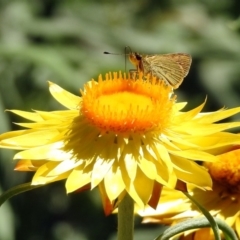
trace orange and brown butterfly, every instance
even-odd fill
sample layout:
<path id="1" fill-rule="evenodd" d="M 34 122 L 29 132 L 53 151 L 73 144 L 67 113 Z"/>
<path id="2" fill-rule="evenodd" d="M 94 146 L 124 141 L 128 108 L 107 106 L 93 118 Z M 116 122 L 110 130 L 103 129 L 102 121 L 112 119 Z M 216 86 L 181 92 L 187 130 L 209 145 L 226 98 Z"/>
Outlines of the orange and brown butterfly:
<path id="1" fill-rule="evenodd" d="M 187 75 L 189 71 L 191 65 L 192 59 L 190 55 L 185 53 L 158 54 L 145 55 L 130 51 L 129 55 L 129 59 L 132 64 L 138 69 L 135 70 L 139 73 L 143 73 L 143 75 L 151 74 L 159 79 L 164 81 L 175 89 L 179 87 L 183 80 Z"/>
<path id="2" fill-rule="evenodd" d="M 130 62 L 136 67 L 136 70 L 129 70 L 132 72 L 142 73 L 145 77 L 148 73 L 156 77 L 160 80 L 163 80 L 166 84 L 170 85 L 175 89 L 179 87 L 183 80 L 187 75 L 189 71 L 191 65 L 192 59 L 190 55 L 185 53 L 158 54 L 154 54 L 148 55 L 140 54 L 132 51 L 130 47 L 126 46 L 125 51 L 129 48 L 129 53 L 125 53 L 129 58 Z M 114 54 L 116 53 L 103 52 L 106 54 Z M 120 54 L 115 54 L 118 55 Z"/>

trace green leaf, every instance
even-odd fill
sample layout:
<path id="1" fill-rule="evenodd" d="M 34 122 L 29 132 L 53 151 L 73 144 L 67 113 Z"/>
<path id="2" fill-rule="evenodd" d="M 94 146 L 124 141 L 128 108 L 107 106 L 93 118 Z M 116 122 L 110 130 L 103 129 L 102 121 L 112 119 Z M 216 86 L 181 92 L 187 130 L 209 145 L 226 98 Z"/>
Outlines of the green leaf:
<path id="1" fill-rule="evenodd" d="M 194 229 L 204 228 L 209 227 L 211 227 L 211 225 L 206 217 L 204 216 L 205 217 L 194 218 L 186 220 L 172 226 L 167 229 L 156 238 L 154 239 L 157 240 L 167 240 L 180 233 Z M 218 218 L 214 218 L 215 221 L 221 230 L 223 231 L 225 239 L 228 240 L 238 240 L 238 239 L 233 229 L 227 225 L 224 221 Z"/>
<path id="2" fill-rule="evenodd" d="M 221 240 L 221 239 L 218 226 L 211 214 L 195 199 L 188 193 L 187 192 L 183 192 L 199 209 L 208 220 L 210 224 L 214 234 L 215 239 L 217 240 Z"/>

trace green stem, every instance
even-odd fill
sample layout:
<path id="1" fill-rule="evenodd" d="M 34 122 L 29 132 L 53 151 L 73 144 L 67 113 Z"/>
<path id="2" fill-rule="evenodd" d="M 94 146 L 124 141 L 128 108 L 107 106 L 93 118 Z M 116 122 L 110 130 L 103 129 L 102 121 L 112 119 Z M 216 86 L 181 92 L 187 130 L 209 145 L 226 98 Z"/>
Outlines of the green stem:
<path id="1" fill-rule="evenodd" d="M 122 201 L 120 203 L 118 209 L 118 240 L 133 240 L 134 224 L 134 203 L 131 197 L 127 194 L 126 195 Z"/>

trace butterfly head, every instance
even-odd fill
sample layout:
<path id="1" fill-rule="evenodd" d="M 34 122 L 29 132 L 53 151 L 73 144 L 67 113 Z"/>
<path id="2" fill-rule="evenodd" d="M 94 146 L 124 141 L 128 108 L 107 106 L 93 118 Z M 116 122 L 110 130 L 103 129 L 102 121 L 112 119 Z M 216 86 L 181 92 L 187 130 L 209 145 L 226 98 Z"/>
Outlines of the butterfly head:
<path id="1" fill-rule="evenodd" d="M 136 67 L 137 67 L 138 69 L 141 64 L 142 60 L 142 56 L 139 54 L 134 52 L 130 52 L 129 55 L 129 59 L 132 64 Z"/>

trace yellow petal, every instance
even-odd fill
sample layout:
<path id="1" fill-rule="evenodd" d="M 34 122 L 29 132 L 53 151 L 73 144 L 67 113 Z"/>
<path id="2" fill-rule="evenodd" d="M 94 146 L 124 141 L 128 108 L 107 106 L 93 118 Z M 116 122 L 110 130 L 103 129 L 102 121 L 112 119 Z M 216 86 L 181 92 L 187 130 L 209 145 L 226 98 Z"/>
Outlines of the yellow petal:
<path id="1" fill-rule="evenodd" d="M 239 215 L 236 219 L 235 226 L 236 231 L 238 235 L 239 238 L 240 236 L 240 219 Z"/>
<path id="2" fill-rule="evenodd" d="M 168 175 L 172 173 L 173 169 L 172 163 L 171 160 L 169 153 L 165 147 L 162 145 L 160 144 L 156 146 L 159 150 L 160 158 L 157 159 L 160 160 L 161 158 L 161 163 L 165 165 L 166 167 L 166 168 Z"/>
<path id="3" fill-rule="evenodd" d="M 27 130 L 21 133 L 23 134 L 21 135 L 19 135 L 21 132 L 17 132 L 19 136 L 17 136 L 9 138 L 4 139 L 1 141 L 1 145 L 12 146 L 16 149 L 21 149 L 35 147 L 41 145 L 47 144 L 49 141 L 49 139 L 55 137 L 57 133 L 57 130 L 49 129 L 49 131 L 44 130 L 40 131 L 31 130 Z"/>
<path id="4" fill-rule="evenodd" d="M 55 167 L 50 170 L 49 171 L 47 175 L 49 177 L 50 177 L 63 174 L 63 173 L 73 169 L 77 167 L 83 163 L 83 161 L 79 160 L 76 162 L 77 161 L 70 159 L 72 160 L 67 159 L 63 161 L 62 161 Z"/>
<path id="5" fill-rule="evenodd" d="M 200 166 L 196 163 L 192 161 L 189 161 L 183 158 L 173 156 L 172 159 L 172 160 L 176 167 L 177 166 L 175 169 L 175 173 L 176 173 L 178 179 L 180 179 L 185 182 L 190 182 L 195 185 L 197 186 L 201 186 L 201 188 L 206 189 L 210 189 L 212 185 L 212 180 L 208 172 L 204 167 Z"/>
<path id="6" fill-rule="evenodd" d="M 179 111 L 183 109 L 187 104 L 187 102 L 179 102 L 181 103 L 176 103 L 175 106 L 176 110 Z"/>
<path id="7" fill-rule="evenodd" d="M 47 160 L 32 161 L 30 160 L 22 160 L 18 161 L 14 169 L 14 170 L 19 171 L 36 171 L 38 168 L 48 162 L 47 161 Z"/>
<path id="8" fill-rule="evenodd" d="M 127 173 L 130 179 L 135 179 L 137 168 L 138 164 L 137 166 L 137 161 L 133 158 L 132 154 L 125 154 L 124 157 L 124 159 L 120 159 L 121 162 L 123 162 Z"/>
<path id="9" fill-rule="evenodd" d="M 139 169 L 138 169 L 136 177 L 134 181 L 135 182 L 131 182 L 129 188 L 127 186 L 127 190 L 129 194 L 139 206 L 140 208 L 144 208 L 148 201 L 149 201 L 153 188 L 154 181 L 146 177 L 146 175 Z"/>
<path id="10" fill-rule="evenodd" d="M 171 129 L 175 131 L 180 131 L 180 130 L 190 134 L 194 136 L 204 136 L 214 134 L 223 131 L 227 129 L 235 128 L 240 126 L 240 122 L 236 122 L 219 124 L 202 124 L 190 122 L 188 123 L 186 123 L 182 124 L 180 128 L 178 127 L 180 126 L 174 127 Z M 177 130 L 178 128 L 179 130 Z"/>
<path id="11" fill-rule="evenodd" d="M 49 89 L 53 97 L 64 106 L 69 109 L 77 109 L 81 100 L 81 98 L 72 94 L 55 84 L 51 82 L 49 82 Z"/>
<path id="12" fill-rule="evenodd" d="M 183 123 L 189 120 L 189 119 L 193 119 L 203 108 L 206 102 L 206 99 L 202 104 L 195 108 L 189 111 L 185 112 L 183 113 L 185 114 L 181 114 L 181 111 L 179 114 L 176 118 L 176 121 L 178 121 L 182 123 Z"/>
<path id="13" fill-rule="evenodd" d="M 205 152 L 196 150 L 188 150 L 178 151 L 174 151 L 170 150 L 169 152 L 173 155 L 178 156 L 189 159 L 195 160 L 210 161 L 210 162 L 215 161 L 217 160 L 216 156 L 214 156 Z"/>
<path id="14" fill-rule="evenodd" d="M 114 159 L 110 160 L 100 159 L 102 158 L 97 158 L 94 164 L 94 166 L 92 170 L 92 177 L 91 187 L 93 188 L 99 184 L 103 179 L 112 166 L 113 162 L 114 164 Z"/>
<path id="15" fill-rule="evenodd" d="M 8 110 L 8 111 L 20 116 L 24 118 L 35 122 L 40 122 L 44 120 L 38 115 L 39 114 L 33 112 L 29 112 L 17 110 Z"/>
<path id="16" fill-rule="evenodd" d="M 121 193 L 125 188 L 125 185 L 122 179 L 122 177 L 120 169 L 116 166 L 116 167 L 110 169 L 106 175 L 104 179 L 104 184 L 106 192 L 107 195 L 110 200 L 110 201 L 114 201 Z"/>
<path id="17" fill-rule="evenodd" d="M 142 158 L 139 159 L 139 164 L 138 164 L 140 168 L 145 174 L 148 178 L 153 179 L 153 180 L 156 179 L 157 173 L 156 164 L 148 159 Z"/>
<path id="18" fill-rule="evenodd" d="M 240 107 L 235 107 L 237 108 L 227 109 L 221 109 L 218 111 L 207 113 L 201 113 L 196 120 L 200 123 L 205 123 L 216 122 L 232 116 L 240 112 Z"/>
<path id="19" fill-rule="evenodd" d="M 53 161 L 63 161 L 66 159 L 71 159 L 74 157 L 68 152 L 66 152 L 61 149 L 63 143 L 61 142 L 57 142 L 52 144 L 46 145 L 44 145 L 40 147 L 31 148 L 28 150 L 22 151 L 16 154 L 15 153 L 14 159 L 29 159 L 36 160 L 47 159 Z"/>
<path id="20" fill-rule="evenodd" d="M 81 168 L 83 167 L 78 167 L 72 171 L 68 177 L 66 183 L 66 187 L 67 193 L 73 192 L 74 191 L 82 187 L 91 182 L 91 171 L 87 171 L 83 169 Z"/>
<path id="21" fill-rule="evenodd" d="M 32 180 L 32 185 L 46 184 L 52 182 L 61 180 L 66 178 L 69 174 L 68 172 L 64 173 L 64 174 L 51 177 L 47 177 L 47 175 L 51 169 L 55 167 L 56 165 L 56 163 L 54 162 L 47 162 L 47 163 L 38 168 L 38 169 L 35 174 Z"/>

